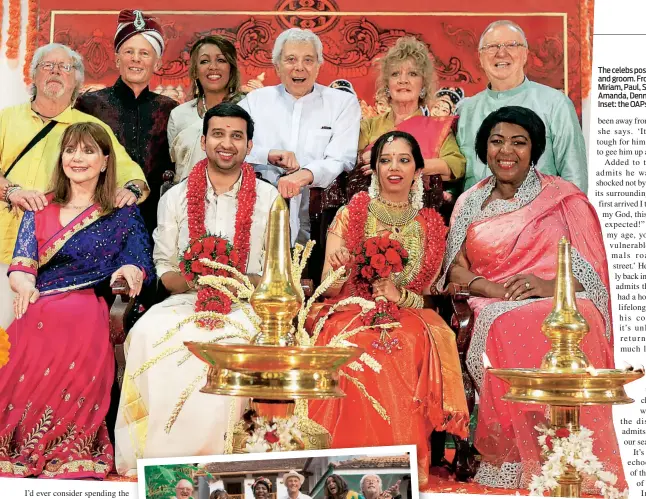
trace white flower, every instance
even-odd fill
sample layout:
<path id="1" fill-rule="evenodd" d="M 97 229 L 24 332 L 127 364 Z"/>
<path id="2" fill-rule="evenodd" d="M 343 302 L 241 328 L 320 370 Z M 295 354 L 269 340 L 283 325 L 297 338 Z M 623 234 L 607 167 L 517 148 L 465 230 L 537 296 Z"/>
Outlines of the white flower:
<path id="1" fill-rule="evenodd" d="M 270 450 L 269 444 L 263 440 L 258 440 L 254 442 L 248 441 L 245 447 L 245 452 L 251 453 L 266 452 Z"/>

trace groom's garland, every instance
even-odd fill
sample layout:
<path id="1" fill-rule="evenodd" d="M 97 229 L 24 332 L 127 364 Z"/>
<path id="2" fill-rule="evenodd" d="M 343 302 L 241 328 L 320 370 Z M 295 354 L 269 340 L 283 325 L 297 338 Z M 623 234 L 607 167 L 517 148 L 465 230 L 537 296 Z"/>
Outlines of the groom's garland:
<path id="1" fill-rule="evenodd" d="M 204 159 L 195 165 L 187 180 L 187 198 L 189 245 L 184 253 L 184 260 L 179 266 L 188 282 L 196 282 L 200 275 L 214 275 L 216 272 L 200 263 L 198 258 L 205 258 L 233 266 L 244 274 L 246 270 L 250 248 L 250 236 L 254 207 L 256 199 L 256 178 L 252 167 L 244 162 L 241 168 L 241 186 L 237 196 L 237 205 L 233 245 L 225 239 L 207 234 L 205 222 L 207 183 L 208 179 L 206 171 L 208 160 Z M 195 312 L 209 311 L 227 314 L 231 311 L 231 300 L 224 293 L 206 285 L 198 290 Z M 201 325 L 213 328 L 217 326 L 216 322 L 209 320 L 201 321 Z"/>

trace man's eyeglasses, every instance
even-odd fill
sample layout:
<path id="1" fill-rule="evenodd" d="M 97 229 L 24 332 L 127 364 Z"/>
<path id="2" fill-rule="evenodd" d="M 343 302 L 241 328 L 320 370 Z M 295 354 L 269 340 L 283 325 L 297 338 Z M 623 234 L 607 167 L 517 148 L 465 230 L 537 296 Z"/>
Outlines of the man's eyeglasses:
<path id="1" fill-rule="evenodd" d="M 494 55 L 503 48 L 512 53 L 516 52 L 522 47 L 526 47 L 526 45 L 522 43 L 514 41 L 514 42 L 495 44 L 488 44 L 483 46 L 479 51 L 484 52 L 490 55 Z"/>
<path id="2" fill-rule="evenodd" d="M 41 69 L 48 72 L 53 72 L 54 68 L 58 68 L 58 70 L 62 72 L 68 73 L 77 68 L 73 64 L 60 62 L 61 63 L 47 62 L 42 62 L 37 65 Z"/>

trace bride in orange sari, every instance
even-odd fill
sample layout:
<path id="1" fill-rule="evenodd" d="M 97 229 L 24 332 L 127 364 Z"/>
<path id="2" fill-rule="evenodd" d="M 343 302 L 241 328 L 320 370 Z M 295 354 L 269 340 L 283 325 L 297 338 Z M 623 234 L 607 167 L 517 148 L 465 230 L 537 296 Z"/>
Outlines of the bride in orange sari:
<path id="1" fill-rule="evenodd" d="M 377 326 L 380 313 L 363 314 L 359 305 L 344 305 L 331 314 L 318 337 L 317 344 L 326 345 L 338 334 L 365 325 L 364 329 L 346 340 L 365 349 L 360 361 L 341 369 L 341 385 L 346 398 L 309 402 L 310 417 L 331 431 L 333 448 L 417 444 L 419 480 L 421 491 L 427 486 L 430 463 L 429 438 L 433 430 L 444 430 L 461 437 L 466 436 L 469 419 L 454 333 L 434 311 L 423 308 L 423 297 L 438 276 L 444 251 L 446 229 L 440 215 L 433 210 L 422 207 L 423 186 L 420 175 L 424 162 L 418 142 L 407 132 L 393 131 L 380 136 L 372 150 L 371 163 L 373 178 L 370 191 L 357 194 L 347 206 L 340 209 L 329 229 L 323 275 L 342 266 L 350 270 L 327 290 L 327 301 L 310 315 L 310 327 L 329 311 L 329 305 L 349 297 L 360 297 L 382 302 L 400 325 L 385 332 Z M 362 249 L 367 238 L 385 235 L 396 248 L 404 248 L 408 258 L 400 272 L 393 272 L 386 278 L 367 280 L 358 271 Z"/>

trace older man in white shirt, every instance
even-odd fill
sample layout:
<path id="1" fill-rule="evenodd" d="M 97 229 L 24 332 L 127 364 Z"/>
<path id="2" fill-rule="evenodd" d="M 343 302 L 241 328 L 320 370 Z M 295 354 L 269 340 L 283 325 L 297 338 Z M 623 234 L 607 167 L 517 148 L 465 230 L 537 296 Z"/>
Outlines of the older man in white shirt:
<path id="1" fill-rule="evenodd" d="M 307 495 L 302 493 L 300 490 L 305 480 L 305 477 L 294 470 L 291 470 L 283 475 L 283 482 L 287 490 L 287 495 L 280 499 L 311 499 L 311 497 Z"/>
<path id="2" fill-rule="evenodd" d="M 216 336 L 236 332 L 236 328 L 226 323 L 222 329 L 199 328 L 193 323 L 184 324 L 172 337 L 166 337 L 167 333 L 195 312 L 197 297 L 192 280 L 194 269 L 182 272 L 180 262 L 188 245 L 201 245 L 199 238 L 208 234 L 228 239 L 245 264 L 237 267 L 257 283 L 263 267 L 265 235 L 270 209 L 278 194 L 274 187 L 256 177 L 252 168 L 242 163 L 252 146 L 253 122 L 247 112 L 235 104 L 220 103 L 205 114 L 202 142 L 207 158 L 196 164 L 187 180 L 173 187 L 161 198 L 158 209 L 158 227 L 152 235 L 155 243 L 154 256 L 157 274 L 171 296 L 153 307 L 135 324 L 126 341 L 126 366 L 115 432 L 115 460 L 119 474 L 136 474 L 136 459 L 146 457 L 169 457 L 220 454 L 224 451 L 224 436 L 229 420 L 231 398 L 200 393 L 199 389 L 206 379 L 206 365 L 188 353 L 183 345 L 184 341 L 210 341 Z M 234 308 L 228 316 L 250 331 L 253 327 L 242 309 Z M 238 414 L 242 414 L 244 399 L 235 398 Z M 180 400 L 185 401 L 182 410 L 178 412 Z"/>
<path id="3" fill-rule="evenodd" d="M 292 232 L 292 241 L 305 242 L 310 238 L 309 187 L 327 188 L 343 170 L 348 172 L 353 169 L 356 161 L 361 113 L 358 101 L 354 95 L 317 84 L 316 79 L 323 61 L 322 42 L 312 31 L 293 28 L 280 34 L 275 43 L 271 59 L 281 80 L 281 85 L 261 88 L 250 93 L 239 105 L 248 111 L 255 121 L 257 128 L 253 149 L 247 159 L 264 178 L 277 186 L 281 196 L 290 199 L 290 221 Z"/>

